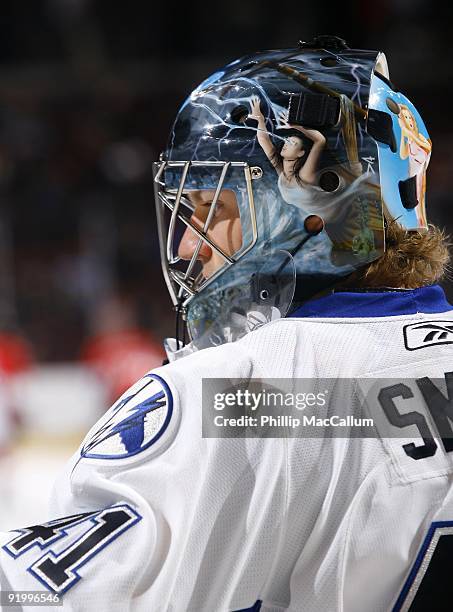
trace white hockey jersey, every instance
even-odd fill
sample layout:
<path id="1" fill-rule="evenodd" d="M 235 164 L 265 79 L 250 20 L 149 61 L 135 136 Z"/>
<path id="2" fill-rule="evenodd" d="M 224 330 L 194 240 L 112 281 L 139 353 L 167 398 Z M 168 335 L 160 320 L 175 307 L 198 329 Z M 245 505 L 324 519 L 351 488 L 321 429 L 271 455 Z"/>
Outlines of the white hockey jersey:
<path id="1" fill-rule="evenodd" d="M 408 291 L 340 292 L 307 303 L 292 316 L 263 326 L 235 343 L 207 349 L 152 371 L 126 392 L 92 429 L 55 485 L 49 523 L 3 534 L 0 543 L 0 579 L 3 592 L 36 590 L 61 595 L 65 612 L 229 612 L 241 610 L 268 612 L 381 612 L 435 609 L 433 595 L 451 590 L 445 575 L 453 555 L 453 440 L 443 435 L 453 414 L 453 310 L 438 286 Z M 355 437 L 203 438 L 201 430 L 202 378 L 236 379 L 315 378 L 396 379 L 381 403 L 370 404 L 378 419 L 386 419 L 395 432 L 394 437 Z M 334 407 L 338 415 L 347 414 L 347 401 Z"/>

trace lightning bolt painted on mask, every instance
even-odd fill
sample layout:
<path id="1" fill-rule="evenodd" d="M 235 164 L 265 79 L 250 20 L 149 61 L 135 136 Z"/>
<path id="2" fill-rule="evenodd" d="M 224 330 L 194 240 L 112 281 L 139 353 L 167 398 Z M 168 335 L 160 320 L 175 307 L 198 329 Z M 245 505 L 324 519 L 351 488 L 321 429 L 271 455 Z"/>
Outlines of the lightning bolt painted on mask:
<path id="1" fill-rule="evenodd" d="M 273 103 L 265 89 L 257 81 L 244 77 L 234 77 L 221 83 L 222 89 L 226 89 L 231 84 L 231 88 L 239 92 L 248 89 L 253 88 L 253 94 L 246 96 L 239 95 L 225 99 L 220 98 L 215 88 L 210 94 L 207 90 L 203 90 L 203 102 L 198 102 L 197 98 L 202 96 L 200 91 L 197 96 L 193 96 L 190 102 L 193 108 L 200 108 L 206 111 L 213 119 L 213 123 L 209 129 L 213 129 L 223 126 L 228 129 L 218 143 L 218 151 L 219 159 L 222 159 L 221 149 L 223 144 L 228 144 L 228 140 L 230 135 L 233 130 L 251 130 L 257 132 L 259 128 L 232 123 L 222 118 L 218 112 L 205 102 L 210 101 L 220 108 L 230 106 L 234 107 L 241 104 L 250 105 L 253 96 L 257 95 L 258 90 L 261 100 L 264 100 L 267 104 L 266 124 L 271 126 L 269 132 L 282 142 L 286 139 L 278 135 L 274 134 L 273 124 L 271 122 L 271 109 L 277 117 L 277 110 L 287 110 Z M 256 144 L 256 138 L 250 142 L 246 142 L 242 148 L 241 152 L 249 148 L 248 154 L 253 154 Z M 203 139 L 206 135 L 202 134 L 197 142 L 191 160 L 197 160 L 197 155 L 198 149 Z M 172 156 L 173 150 L 173 138 L 170 148 L 170 157 Z M 284 93 L 278 87 L 277 90 L 280 94 Z"/>

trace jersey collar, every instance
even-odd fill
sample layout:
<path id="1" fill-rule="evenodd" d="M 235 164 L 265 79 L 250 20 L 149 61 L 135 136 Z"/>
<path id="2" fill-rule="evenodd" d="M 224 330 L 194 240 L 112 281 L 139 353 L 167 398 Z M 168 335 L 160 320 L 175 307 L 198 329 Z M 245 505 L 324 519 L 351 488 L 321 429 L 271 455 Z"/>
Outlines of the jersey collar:
<path id="1" fill-rule="evenodd" d="M 310 317 L 328 318 L 341 317 L 353 318 L 364 317 L 382 317 L 422 313 L 442 313 L 453 309 L 453 305 L 449 304 L 442 288 L 438 284 L 411 290 L 402 290 L 396 289 L 336 291 L 330 294 L 307 302 L 299 307 L 288 316 L 297 318 Z"/>

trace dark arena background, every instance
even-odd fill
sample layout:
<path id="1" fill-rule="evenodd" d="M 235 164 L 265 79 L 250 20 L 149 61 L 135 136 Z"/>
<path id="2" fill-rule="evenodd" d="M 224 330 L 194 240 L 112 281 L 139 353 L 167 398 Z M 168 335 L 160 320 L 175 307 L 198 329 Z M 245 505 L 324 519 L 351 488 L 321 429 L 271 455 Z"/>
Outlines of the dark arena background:
<path id="1" fill-rule="evenodd" d="M 2 380 L 0 392 L 0 529 L 46 520 L 47 494 L 57 470 L 77 447 L 85 432 L 127 385 L 163 360 L 162 339 L 173 334 L 174 317 L 161 273 L 153 198 L 151 167 L 165 143 L 172 120 L 187 94 L 214 70 L 240 56 L 261 49 L 290 47 L 317 34 L 340 35 L 352 47 L 385 51 L 392 80 L 416 105 L 424 118 L 434 146 L 428 174 L 427 209 L 430 221 L 453 232 L 450 191 L 453 174 L 453 81 L 451 9 L 447 3 L 412 0 L 337 3 L 303 2 L 275 4 L 249 0 L 230 0 L 226 3 L 115 2 L 102 0 L 3 0 L 0 21 L 0 365 Z M 443 282 L 448 295 L 453 300 L 452 279 Z"/>

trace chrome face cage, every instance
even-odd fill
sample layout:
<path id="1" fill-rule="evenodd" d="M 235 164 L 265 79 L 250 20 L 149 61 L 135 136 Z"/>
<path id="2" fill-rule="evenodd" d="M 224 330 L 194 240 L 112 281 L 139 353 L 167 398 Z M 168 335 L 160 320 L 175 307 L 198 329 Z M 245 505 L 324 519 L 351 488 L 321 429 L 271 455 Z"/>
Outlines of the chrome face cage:
<path id="1" fill-rule="evenodd" d="M 162 269 L 173 305 L 181 310 L 184 316 L 187 307 L 196 294 L 216 280 L 227 268 L 234 264 L 253 248 L 257 241 L 257 226 L 252 185 L 252 180 L 262 177 L 262 170 L 257 167 L 251 167 L 245 162 L 207 161 L 162 161 L 153 163 L 155 200 Z M 242 247 L 236 256 L 228 255 L 207 236 L 216 208 L 217 203 L 229 170 L 234 167 L 243 169 L 251 224 L 252 241 L 246 247 Z M 185 183 L 191 167 L 196 168 L 204 167 L 220 170 L 220 177 L 215 187 L 205 187 L 215 191 L 207 218 L 201 230 L 181 213 L 181 203 L 193 210 L 193 206 L 184 194 Z M 198 242 L 184 272 L 173 267 L 182 260 L 174 251 L 176 220 L 181 221 L 198 236 Z M 225 263 L 211 276 L 207 279 L 200 274 L 193 273 L 203 243 L 207 244 L 211 249 L 221 256 Z M 168 189 L 162 179 L 164 170 L 181 167 L 181 179 L 177 189 Z M 167 229 L 164 215 L 166 207 L 172 212 Z M 243 218 L 241 209 L 239 218 Z"/>

